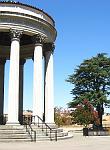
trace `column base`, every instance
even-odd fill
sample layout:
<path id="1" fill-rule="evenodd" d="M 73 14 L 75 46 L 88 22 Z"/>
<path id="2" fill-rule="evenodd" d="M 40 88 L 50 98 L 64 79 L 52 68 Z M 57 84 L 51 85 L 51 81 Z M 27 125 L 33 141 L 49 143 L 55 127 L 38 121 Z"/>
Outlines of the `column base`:
<path id="1" fill-rule="evenodd" d="M 20 126 L 20 123 L 18 122 L 8 122 L 7 120 L 6 125 L 11 125 L 16 126 L 16 125 Z"/>

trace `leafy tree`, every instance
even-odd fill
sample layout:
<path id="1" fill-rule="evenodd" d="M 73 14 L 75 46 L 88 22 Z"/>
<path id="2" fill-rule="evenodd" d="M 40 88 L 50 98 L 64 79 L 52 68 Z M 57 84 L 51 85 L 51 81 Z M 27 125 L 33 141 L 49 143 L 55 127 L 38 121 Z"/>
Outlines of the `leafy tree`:
<path id="1" fill-rule="evenodd" d="M 92 123 L 97 124 L 98 122 L 98 114 L 96 110 L 95 112 L 93 105 L 92 106 L 88 100 L 83 100 L 82 103 L 77 105 L 75 110 L 72 112 L 73 120 L 74 122 L 82 125 L 85 127 L 86 127 L 90 124 Z"/>
<path id="2" fill-rule="evenodd" d="M 77 68 L 73 74 L 69 76 L 69 77 L 66 81 L 71 83 L 72 85 L 73 83 L 73 88 L 71 92 L 71 93 L 73 96 L 73 100 L 69 103 L 68 104 L 69 107 L 73 107 L 81 103 L 83 101 L 81 100 L 87 99 L 91 102 L 98 112 L 98 116 L 100 120 L 100 127 L 102 127 L 102 117 L 104 110 L 104 104 L 107 105 L 109 104 L 108 96 L 110 93 L 110 58 L 108 58 L 106 54 L 102 53 L 100 54 L 99 54 L 95 57 L 90 58 L 92 59 L 84 60 Z"/>
<path id="3" fill-rule="evenodd" d="M 63 112 L 62 113 L 62 108 L 55 107 L 54 111 L 55 109 L 55 121 L 56 125 L 60 126 L 59 127 L 63 125 L 68 125 L 72 124 L 72 121 L 70 112 L 65 111 Z"/>
<path id="4" fill-rule="evenodd" d="M 56 118 L 54 118 L 56 126 L 57 124 L 59 128 L 62 124 L 63 125 L 61 114 L 61 110 L 62 108 L 55 107 L 54 110 L 55 115 L 53 116 Z"/>

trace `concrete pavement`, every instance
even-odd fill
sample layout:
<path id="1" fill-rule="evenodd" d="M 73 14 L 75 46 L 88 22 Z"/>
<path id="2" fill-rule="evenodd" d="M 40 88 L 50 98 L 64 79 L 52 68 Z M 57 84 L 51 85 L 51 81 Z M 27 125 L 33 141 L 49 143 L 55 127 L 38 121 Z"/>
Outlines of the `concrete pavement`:
<path id="1" fill-rule="evenodd" d="M 101 136 L 95 136 L 83 137 L 81 133 L 73 133 L 74 137 L 71 139 L 56 141 L 58 142 L 52 141 L 47 141 L 41 142 L 43 141 L 38 141 L 35 143 L 22 143 L 24 142 L 18 143 L 0 143 L 0 150 L 110 150 L 110 136 L 105 136 L 107 137 Z"/>

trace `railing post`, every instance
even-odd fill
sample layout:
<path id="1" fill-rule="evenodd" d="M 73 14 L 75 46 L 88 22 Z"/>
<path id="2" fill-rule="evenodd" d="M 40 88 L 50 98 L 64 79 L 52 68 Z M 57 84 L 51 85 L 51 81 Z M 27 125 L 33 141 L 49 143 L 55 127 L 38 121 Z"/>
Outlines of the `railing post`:
<path id="1" fill-rule="evenodd" d="M 34 120 L 34 126 L 35 124 L 35 116 L 33 116 Z"/>
<path id="2" fill-rule="evenodd" d="M 46 128 L 46 137 L 48 135 L 47 132 L 47 125 Z"/>
<path id="3" fill-rule="evenodd" d="M 57 130 L 55 130 L 55 139 L 57 142 Z"/>
<path id="4" fill-rule="evenodd" d="M 52 141 L 51 133 L 52 133 L 50 128 L 50 140 Z"/>
<path id="5" fill-rule="evenodd" d="M 26 125 L 26 133 L 27 131 L 27 123 Z"/>
<path id="6" fill-rule="evenodd" d="M 34 140 L 36 143 L 36 131 L 34 131 Z"/>
<path id="7" fill-rule="evenodd" d="M 43 121 L 42 123 L 42 132 L 43 130 Z"/>
<path id="8" fill-rule="evenodd" d="M 39 116 L 38 119 L 38 127 L 40 127 L 39 122 Z"/>

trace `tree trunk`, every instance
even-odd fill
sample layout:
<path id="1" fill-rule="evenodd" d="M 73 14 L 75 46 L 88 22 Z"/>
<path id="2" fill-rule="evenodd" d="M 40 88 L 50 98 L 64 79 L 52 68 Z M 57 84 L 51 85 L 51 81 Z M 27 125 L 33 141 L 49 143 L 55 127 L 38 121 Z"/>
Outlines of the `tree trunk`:
<path id="1" fill-rule="evenodd" d="M 98 113 L 98 117 L 100 120 L 99 128 L 102 128 L 102 122 L 103 110 L 103 102 L 102 104 L 98 104 L 96 110 L 97 108 Z"/>

